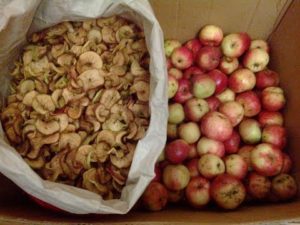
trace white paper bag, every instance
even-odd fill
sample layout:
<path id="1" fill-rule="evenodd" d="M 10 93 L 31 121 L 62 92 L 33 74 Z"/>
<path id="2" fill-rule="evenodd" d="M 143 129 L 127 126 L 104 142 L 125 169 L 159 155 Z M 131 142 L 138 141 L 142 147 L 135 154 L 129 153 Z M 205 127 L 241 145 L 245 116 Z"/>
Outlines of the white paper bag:
<path id="1" fill-rule="evenodd" d="M 35 32 L 63 21 L 80 21 L 91 18 L 104 17 L 119 14 L 132 20 L 144 29 L 147 45 L 151 58 L 150 65 L 151 79 L 150 83 L 151 89 L 150 103 L 151 117 L 150 125 L 145 137 L 138 143 L 128 177 L 126 186 L 122 192 L 121 199 L 104 201 L 101 196 L 83 189 L 43 180 L 29 167 L 18 153 L 5 140 L 2 128 L 0 132 L 0 171 L 29 194 L 68 212 L 79 214 L 96 213 L 106 214 L 110 213 L 121 214 L 127 213 L 137 201 L 150 181 L 154 176 L 154 165 L 162 150 L 166 141 L 167 109 L 167 75 L 163 50 L 163 37 L 161 29 L 147 0 L 31 0 L 0 0 L 0 82 L 1 86 L 0 91 L 2 98 L 7 94 L 9 79 L 8 71 L 12 69 L 14 60 L 25 43 L 28 32 Z"/>

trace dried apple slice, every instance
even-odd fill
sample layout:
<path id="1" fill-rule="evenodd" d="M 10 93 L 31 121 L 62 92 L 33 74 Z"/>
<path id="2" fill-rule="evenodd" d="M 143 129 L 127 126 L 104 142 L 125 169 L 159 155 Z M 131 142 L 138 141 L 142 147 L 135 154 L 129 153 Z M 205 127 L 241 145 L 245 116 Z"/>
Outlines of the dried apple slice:
<path id="1" fill-rule="evenodd" d="M 101 69 L 103 65 L 103 63 L 101 57 L 96 53 L 92 51 L 87 51 L 89 52 L 85 52 L 79 56 L 79 59 L 78 59 L 76 68 L 77 70 L 80 74 L 87 70 L 94 69 Z"/>
<path id="2" fill-rule="evenodd" d="M 93 89 L 100 86 L 104 84 L 104 79 L 100 74 L 98 70 L 94 69 L 89 69 L 91 70 L 87 70 L 80 74 L 78 77 L 78 78 L 81 82 L 82 80 L 83 88 L 85 91 L 92 89 Z"/>
<path id="3" fill-rule="evenodd" d="M 52 100 L 51 96 L 44 94 L 39 94 L 33 99 L 32 104 L 33 109 L 39 113 L 44 115 L 45 114 L 49 112 L 53 112 L 55 110 L 55 106 L 53 101 Z M 22 103 L 26 105 L 24 102 Z"/>

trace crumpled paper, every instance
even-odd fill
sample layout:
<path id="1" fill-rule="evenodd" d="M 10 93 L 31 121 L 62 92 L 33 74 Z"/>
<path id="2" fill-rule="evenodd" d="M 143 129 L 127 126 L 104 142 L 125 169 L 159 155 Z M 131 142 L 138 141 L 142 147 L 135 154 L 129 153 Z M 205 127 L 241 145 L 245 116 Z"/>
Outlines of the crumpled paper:
<path id="1" fill-rule="evenodd" d="M 151 90 L 150 102 L 151 118 L 150 125 L 145 137 L 138 143 L 128 177 L 127 183 L 119 200 L 104 200 L 98 195 L 83 189 L 43 180 L 30 168 L 16 151 L 6 140 L 2 128 L 0 128 L 0 172 L 6 176 L 30 195 L 68 212 L 79 214 L 97 213 L 102 214 L 126 214 L 136 202 L 154 176 L 154 165 L 164 147 L 166 139 L 166 129 L 168 112 L 167 105 L 167 74 L 163 49 L 163 35 L 159 24 L 155 17 L 150 5 L 147 0 L 91 0 L 87 1 L 77 0 L 0 0 L 0 81 L 1 87 L 0 92 L 2 99 L 7 95 L 9 84 L 9 72 L 13 67 L 13 63 L 26 41 L 26 35 L 64 21 L 81 21 L 86 19 L 109 16 L 117 14 L 132 20 L 144 29 L 147 45 L 151 58 L 150 65 L 151 79 L 150 84 Z"/>

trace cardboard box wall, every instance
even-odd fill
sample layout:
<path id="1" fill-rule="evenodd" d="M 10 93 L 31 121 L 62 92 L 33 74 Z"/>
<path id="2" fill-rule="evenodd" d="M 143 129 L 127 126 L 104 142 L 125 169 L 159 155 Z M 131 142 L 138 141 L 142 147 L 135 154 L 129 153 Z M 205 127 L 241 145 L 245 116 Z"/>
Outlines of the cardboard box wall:
<path id="1" fill-rule="evenodd" d="M 226 33 L 237 31 L 248 31 L 253 38 L 269 38 L 271 46 L 271 63 L 270 67 L 279 73 L 281 78 L 281 86 L 285 89 L 288 103 L 285 113 L 286 124 L 289 136 L 288 149 L 294 161 L 294 173 L 300 186 L 300 102 L 298 102 L 300 90 L 300 0 L 177 0 L 150 0 L 163 29 L 166 38 L 174 38 L 184 41 L 194 36 L 200 27 L 208 23 L 216 24 L 222 27 Z M 300 225 L 300 199 L 291 203 L 245 206 L 234 212 L 207 211 L 197 211 L 181 206 L 173 207 L 158 213 L 151 213 L 134 211 L 124 216 L 77 216 L 51 212 L 35 205 L 14 185 L 4 177 L 0 177 L 0 225 L 37 224 L 128 224 L 206 224 L 253 223 L 268 224 L 273 223 L 278 224 L 290 222 Z"/>

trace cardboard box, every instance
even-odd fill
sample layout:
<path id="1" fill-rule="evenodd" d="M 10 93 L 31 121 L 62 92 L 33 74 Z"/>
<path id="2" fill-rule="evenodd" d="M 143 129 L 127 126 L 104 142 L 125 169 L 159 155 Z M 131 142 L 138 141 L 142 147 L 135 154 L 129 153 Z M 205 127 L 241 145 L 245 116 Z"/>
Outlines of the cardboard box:
<path id="1" fill-rule="evenodd" d="M 271 63 L 270 68 L 278 72 L 281 78 L 281 85 L 286 92 L 288 102 L 285 112 L 285 118 L 289 139 L 287 148 L 294 161 L 293 175 L 297 178 L 300 187 L 300 153 L 299 149 L 300 141 L 300 106 L 298 102 L 300 89 L 300 62 L 300 0 L 294 0 L 200 0 L 151 0 L 151 3 L 165 33 L 165 38 L 174 38 L 184 41 L 194 36 L 202 25 L 209 23 L 216 24 L 222 27 L 226 33 L 237 31 L 247 31 L 254 38 L 268 38 L 271 45 Z M 271 204 L 244 206 L 234 212 L 221 212 L 217 210 L 193 210 L 184 206 L 170 207 L 166 210 L 156 213 L 133 211 L 123 216 L 104 216 L 100 215 L 86 216 L 77 216 L 53 212 L 43 209 L 32 203 L 22 191 L 4 177 L 0 177 L 0 225 L 39 224 L 145 224 L 157 224 L 161 225 L 170 224 L 227 224 L 231 223 L 242 224 L 300 224 L 300 199 L 290 203 L 282 204 Z"/>

